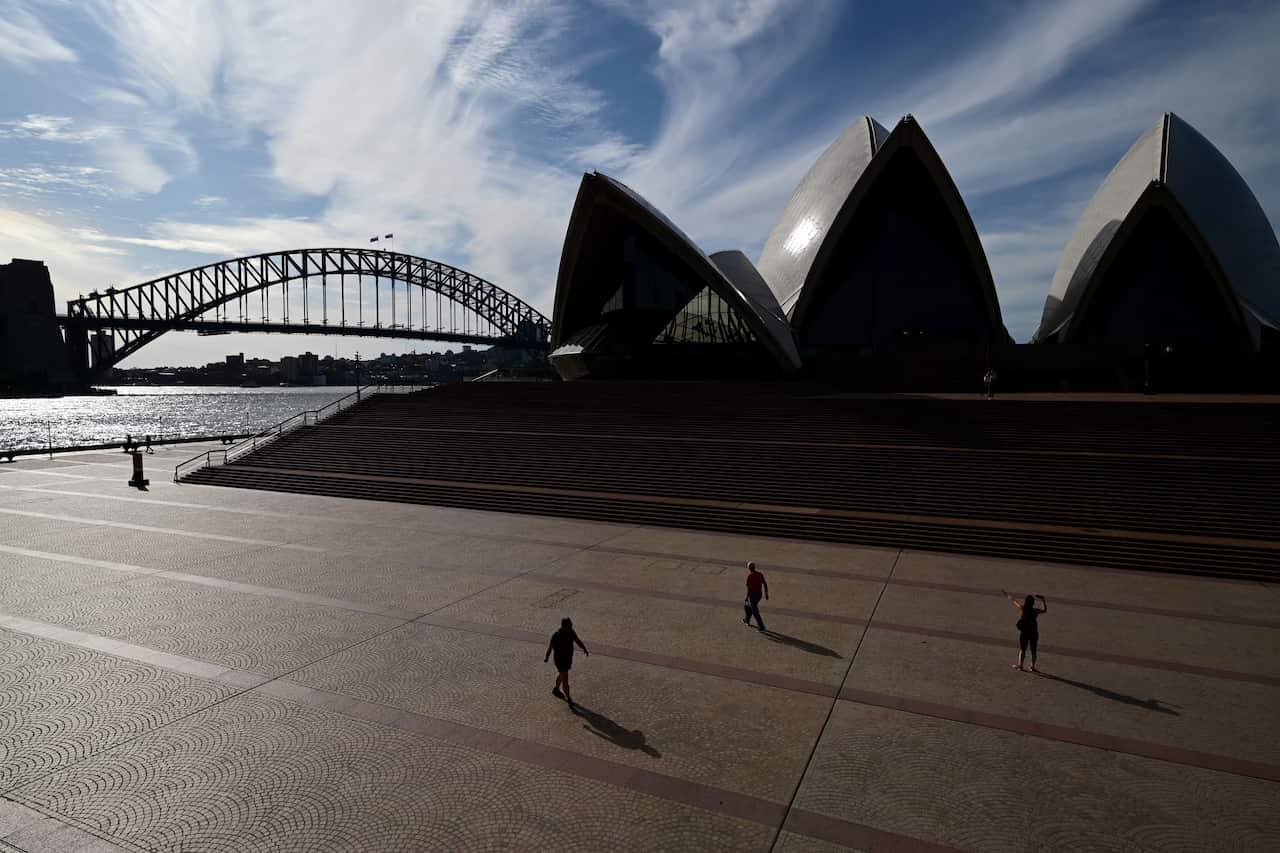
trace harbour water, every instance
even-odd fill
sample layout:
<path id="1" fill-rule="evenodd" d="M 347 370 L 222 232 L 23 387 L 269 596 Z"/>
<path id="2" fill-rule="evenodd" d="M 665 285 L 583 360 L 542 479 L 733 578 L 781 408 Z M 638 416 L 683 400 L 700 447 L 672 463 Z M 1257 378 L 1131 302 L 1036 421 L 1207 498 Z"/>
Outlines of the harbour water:
<path id="1" fill-rule="evenodd" d="M 126 435 L 143 436 L 183 437 L 255 432 L 275 424 L 302 410 L 315 409 L 356 390 L 352 387 L 241 388 L 212 386 L 123 386 L 112 396 L 72 396 L 57 398 L 0 398 L 0 451 L 122 441 Z"/>

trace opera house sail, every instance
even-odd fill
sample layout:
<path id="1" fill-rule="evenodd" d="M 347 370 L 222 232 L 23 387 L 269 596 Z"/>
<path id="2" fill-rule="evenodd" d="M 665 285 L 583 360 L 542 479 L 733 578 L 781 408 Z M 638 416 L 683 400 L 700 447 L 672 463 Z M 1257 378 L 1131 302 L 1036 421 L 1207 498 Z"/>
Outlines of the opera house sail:
<path id="1" fill-rule="evenodd" d="M 868 116 L 861 119 L 825 151 L 796 189 L 768 240 L 757 265 L 789 317 L 805 358 L 932 349 L 976 354 L 1008 341 L 986 257 L 966 207 L 939 156 L 915 119 L 906 115 L 890 133 Z"/>
<path id="2" fill-rule="evenodd" d="M 551 362 L 562 378 L 724 375 L 740 371 L 748 375 L 777 375 L 797 369 L 800 363 L 788 323 L 772 294 L 746 258 L 733 251 L 710 258 L 661 213 L 624 184 L 597 172 L 583 176 L 568 228 L 556 287 Z"/>
<path id="3" fill-rule="evenodd" d="M 1035 340 L 1041 343 L 1070 343 L 1217 353 L 1258 351 L 1267 340 L 1276 340 L 1280 321 L 1280 244 L 1261 206 L 1241 176 L 1211 142 L 1175 114 L 1167 113 L 1137 140 L 1102 183 L 1079 222 L 1057 268 Z"/>

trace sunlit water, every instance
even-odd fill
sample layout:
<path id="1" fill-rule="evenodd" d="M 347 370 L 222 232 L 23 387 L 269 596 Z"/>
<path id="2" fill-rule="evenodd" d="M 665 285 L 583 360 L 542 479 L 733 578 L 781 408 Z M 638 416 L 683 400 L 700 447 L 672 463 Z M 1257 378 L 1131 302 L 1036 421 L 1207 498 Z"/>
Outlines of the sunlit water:
<path id="1" fill-rule="evenodd" d="M 203 386 L 152 387 L 120 387 L 116 396 L 80 396 L 56 398 L 0 399 L 0 450 L 36 448 L 79 445 L 122 441 L 126 435 L 143 436 L 190 437 L 255 432 L 275 424 L 300 411 L 319 408 L 355 390 L 351 387 L 295 388 L 242 388 Z"/>

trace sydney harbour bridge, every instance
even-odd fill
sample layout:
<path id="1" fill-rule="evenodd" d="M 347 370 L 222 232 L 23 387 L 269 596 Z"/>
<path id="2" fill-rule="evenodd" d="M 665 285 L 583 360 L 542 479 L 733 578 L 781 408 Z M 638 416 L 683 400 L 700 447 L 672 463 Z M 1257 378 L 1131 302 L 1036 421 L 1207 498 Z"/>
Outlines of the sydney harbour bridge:
<path id="1" fill-rule="evenodd" d="M 107 288 L 67 302 L 67 313 L 56 318 L 64 333 L 72 371 L 81 376 L 99 375 L 168 331 L 195 331 L 204 335 L 243 332 L 342 335 L 409 339 L 545 350 L 549 340 L 549 320 L 526 302 L 489 281 L 457 267 L 418 256 L 375 249 L 347 248 L 317 248 L 277 251 L 226 260 L 178 272 L 125 288 Z"/>

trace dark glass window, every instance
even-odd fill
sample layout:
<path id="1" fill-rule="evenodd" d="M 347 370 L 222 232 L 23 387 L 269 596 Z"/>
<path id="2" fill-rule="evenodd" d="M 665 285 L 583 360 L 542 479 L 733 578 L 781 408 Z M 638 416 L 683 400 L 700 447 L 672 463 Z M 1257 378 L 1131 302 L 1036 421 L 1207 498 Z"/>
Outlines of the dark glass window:
<path id="1" fill-rule="evenodd" d="M 748 343 L 756 339 L 737 311 L 718 294 L 709 288 L 705 288 L 684 306 L 659 334 L 654 342 L 661 344 L 684 343 Z"/>
<path id="2" fill-rule="evenodd" d="M 1121 246 L 1101 279 L 1095 282 L 1073 323 L 1073 340 L 1156 343 L 1179 343 L 1220 346 L 1244 344 L 1244 336 L 1233 316 L 1228 299 L 1193 242 L 1168 209 L 1158 204 L 1147 209 Z"/>
<path id="3" fill-rule="evenodd" d="M 981 286 L 958 228 L 932 178 L 913 151 L 898 151 L 869 192 L 833 254 L 799 334 L 807 347 L 891 351 L 932 339 L 983 341 L 993 337 L 983 302 Z"/>

